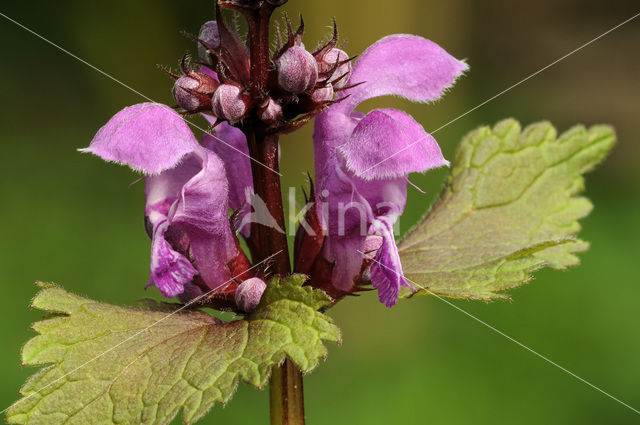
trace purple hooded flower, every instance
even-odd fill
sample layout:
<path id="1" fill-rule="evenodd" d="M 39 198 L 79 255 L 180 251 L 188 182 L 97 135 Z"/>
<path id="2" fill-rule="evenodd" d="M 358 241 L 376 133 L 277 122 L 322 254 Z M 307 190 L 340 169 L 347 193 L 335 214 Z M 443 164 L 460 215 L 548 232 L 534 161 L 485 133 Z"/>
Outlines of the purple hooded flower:
<path id="1" fill-rule="evenodd" d="M 238 264 L 238 257 L 243 257 L 229 221 L 228 206 L 240 206 L 238 187 L 245 183 L 243 179 L 225 170 L 224 161 L 234 161 L 234 167 L 245 164 L 230 147 L 220 147 L 221 143 L 213 143 L 213 136 L 205 136 L 205 147 L 200 145 L 182 118 L 168 106 L 152 103 L 143 103 L 126 108 L 115 115 L 96 135 L 88 148 L 84 149 L 106 160 L 128 165 L 146 175 L 146 202 L 145 213 L 148 229 L 152 239 L 150 277 L 149 285 L 155 285 L 166 297 L 173 297 L 183 293 L 188 285 L 198 273 L 199 279 L 210 290 L 221 291 L 231 283 L 233 275 L 230 265 Z M 242 141 L 247 142 L 225 124 L 221 128 L 221 136 L 242 150 Z M 229 181 L 235 186 L 230 190 Z M 220 151 L 218 156 L 212 147 Z"/>
<path id="2" fill-rule="evenodd" d="M 393 233 L 393 225 L 404 210 L 407 197 L 406 191 L 409 173 L 426 171 L 431 168 L 448 165 L 436 141 L 409 114 L 393 109 L 377 109 L 365 114 L 354 110 L 362 101 L 378 96 L 395 95 L 419 102 L 428 102 L 437 99 L 467 68 L 466 64 L 454 58 L 435 43 L 420 37 L 409 35 L 393 35 L 382 39 L 367 49 L 352 67 L 350 80 L 338 99 L 343 99 L 316 117 L 314 137 L 316 172 L 316 202 L 324 207 L 318 210 L 327 233 L 323 251 L 324 258 L 333 264 L 332 283 L 341 291 L 352 292 L 366 265 L 371 264 L 369 272 L 372 285 L 378 290 L 380 301 L 389 307 L 396 303 L 400 286 L 410 286 L 404 278 Z M 372 262 L 373 253 L 365 253 L 367 238 L 373 235 L 381 237 Z"/>
<path id="3" fill-rule="evenodd" d="M 237 211 L 235 225 L 241 226 L 237 229 L 247 238 L 250 234 L 250 220 L 244 218 L 251 214 L 251 194 L 253 194 L 253 184 L 250 157 L 246 137 L 241 130 L 230 125 L 226 121 L 216 124 L 216 135 L 204 134 L 202 138 L 202 144 L 221 158 L 225 165 L 226 176 L 229 186 L 229 206 L 232 210 Z M 216 122 L 216 118 L 206 114 L 202 114 L 213 126 Z M 243 227 L 242 223 L 246 223 Z"/>

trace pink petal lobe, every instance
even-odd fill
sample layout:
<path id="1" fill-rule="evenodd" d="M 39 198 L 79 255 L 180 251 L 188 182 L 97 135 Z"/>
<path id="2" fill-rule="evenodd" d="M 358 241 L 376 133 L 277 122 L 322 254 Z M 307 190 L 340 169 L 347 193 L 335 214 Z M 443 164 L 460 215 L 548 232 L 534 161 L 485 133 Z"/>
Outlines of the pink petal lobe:
<path id="1" fill-rule="evenodd" d="M 181 294 L 184 290 L 184 285 L 188 284 L 197 273 L 197 272 L 188 259 L 183 255 L 175 251 L 165 239 L 165 233 L 168 228 L 168 224 L 165 219 L 155 227 L 152 240 L 150 271 L 150 278 L 148 286 L 155 285 L 164 296 L 171 298 Z"/>
<path id="2" fill-rule="evenodd" d="M 222 289 L 230 283 L 230 271 L 227 266 L 239 253 L 236 240 L 229 221 L 228 210 L 228 186 L 223 162 L 211 151 L 203 148 L 193 153 L 198 156 L 202 169 L 184 185 L 170 219 L 172 225 L 178 225 L 187 235 L 190 245 L 190 250 L 193 256 L 200 275 L 209 288 L 215 290 Z"/>
<path id="3" fill-rule="evenodd" d="M 184 186 L 187 182 L 201 170 L 200 162 L 195 154 L 189 154 L 174 168 L 165 171 L 157 175 L 149 176 L 146 179 L 145 192 L 146 203 L 145 208 L 145 215 L 153 226 L 157 225 L 161 221 L 167 219 L 169 215 L 171 206 L 177 201 Z"/>
<path id="4" fill-rule="evenodd" d="M 406 176 L 412 172 L 422 172 L 432 168 L 448 165 L 435 139 L 430 135 L 409 115 L 401 111 L 393 109 L 378 109 L 367 114 L 356 126 L 348 142 L 340 146 L 338 150 L 346 162 L 347 168 L 359 177 L 366 179 L 376 179 Z"/>
<path id="5" fill-rule="evenodd" d="M 205 147 L 212 151 L 223 161 L 229 186 L 229 206 L 235 210 L 240 208 L 246 201 L 246 188 L 252 189 L 253 186 L 250 159 L 246 137 L 242 131 L 237 128 L 230 125 L 226 122 L 222 122 L 215 127 L 215 137 L 209 134 L 205 134 L 202 140 Z"/>
<path id="6" fill-rule="evenodd" d="M 350 97 L 341 102 L 341 108 L 348 112 L 365 100 L 378 96 L 391 95 L 398 95 L 414 101 L 423 102 L 432 101 L 440 97 L 449 86 L 468 68 L 467 64 L 456 59 L 435 43 L 422 37 L 404 34 L 398 34 L 383 38 L 368 48 L 354 64 L 351 77 L 348 84 L 362 84 L 345 92 Z"/>
<path id="7" fill-rule="evenodd" d="M 388 220 L 380 219 L 373 223 L 373 228 L 382 238 L 383 242 L 375 257 L 374 261 L 371 265 L 371 283 L 377 289 L 380 302 L 389 308 L 396 304 L 398 297 L 400 286 L 412 287 L 406 280 L 404 276 L 399 256 L 392 229 L 392 225 Z"/>
<path id="8" fill-rule="evenodd" d="M 182 118 L 177 113 L 167 106 L 155 103 L 142 103 L 125 108 L 112 117 L 96 134 L 89 147 L 80 150 L 84 152 L 90 152 L 105 160 L 127 165 L 134 169 L 149 174 L 156 174 L 173 167 L 187 154 L 199 147 L 198 141 Z"/>

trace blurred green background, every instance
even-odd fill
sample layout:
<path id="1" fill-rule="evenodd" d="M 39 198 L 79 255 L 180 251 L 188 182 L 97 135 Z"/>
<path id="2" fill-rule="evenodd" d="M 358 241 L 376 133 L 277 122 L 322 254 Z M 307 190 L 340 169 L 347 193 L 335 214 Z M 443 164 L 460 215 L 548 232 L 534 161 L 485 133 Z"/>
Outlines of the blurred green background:
<path id="1" fill-rule="evenodd" d="M 128 304 L 157 292 L 142 290 L 147 280 L 149 243 L 142 226 L 143 184 L 128 185 L 138 177 L 128 170 L 75 152 L 88 144 L 96 130 L 124 106 L 143 101 L 139 96 L 4 19 L 0 19 L 2 113 L 0 117 L 1 164 L 0 189 L 0 281 L 2 286 L 0 373 L 0 409 L 16 400 L 18 387 L 36 369 L 19 367 L 19 347 L 34 334 L 27 327 L 41 315 L 26 308 L 36 291 L 34 280 L 56 281 L 67 289 L 106 302 Z M 457 305 L 632 406 L 640 410 L 640 367 L 638 257 L 640 178 L 638 132 L 640 101 L 640 17 L 438 132 L 436 136 L 449 159 L 459 139 L 472 128 L 512 115 L 525 124 L 548 118 L 562 131 L 575 123 L 610 123 L 617 128 L 620 142 L 605 164 L 587 178 L 587 194 L 596 204 L 580 235 L 593 244 L 580 267 L 566 272 L 540 272 L 535 281 L 513 292 L 514 301 L 487 304 L 456 301 Z M 377 424 L 414 423 L 437 424 L 640 424 L 637 414 L 433 297 L 416 298 L 387 311 L 372 294 L 342 303 L 330 312 L 344 332 L 342 347 L 331 346 L 328 361 L 305 378 L 308 424 Z M 290 0 L 286 9 L 294 16 L 304 13 L 308 47 L 326 34 L 335 15 L 349 54 L 356 54 L 384 35 L 401 32 L 420 34 L 439 43 L 456 57 L 467 59 L 472 69 L 444 99 L 432 105 L 414 105 L 392 98 L 365 104 L 404 107 L 432 131 L 638 12 L 638 1 L 559 0 L 538 2 L 488 1 L 367 0 Z M 201 22 L 212 18 L 212 0 L 75 2 L 3 2 L 1 11 L 155 100 L 170 103 L 170 80 L 155 68 L 157 63 L 175 65 L 184 52 L 196 49 L 179 31 L 197 32 Z M 267 424 L 268 393 L 241 385 L 233 400 L 224 408 L 217 406 L 201 424 Z M 284 186 L 299 186 L 312 165 L 310 127 L 282 141 Z M 434 199 L 445 175 L 443 170 L 412 178 L 427 194 L 412 189 L 402 229 L 406 231 Z"/>

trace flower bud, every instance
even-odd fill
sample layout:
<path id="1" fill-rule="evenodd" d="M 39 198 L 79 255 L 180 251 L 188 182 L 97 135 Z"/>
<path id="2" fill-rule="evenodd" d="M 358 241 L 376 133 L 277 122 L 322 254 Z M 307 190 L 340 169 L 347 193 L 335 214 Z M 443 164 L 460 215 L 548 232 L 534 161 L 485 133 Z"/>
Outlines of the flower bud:
<path id="1" fill-rule="evenodd" d="M 321 103 L 326 102 L 332 100 L 334 92 L 333 86 L 331 84 L 327 84 L 323 87 L 317 88 L 311 94 L 311 100 L 316 103 Z"/>
<path id="2" fill-rule="evenodd" d="M 241 93 L 240 87 L 230 84 L 221 84 L 217 89 L 213 95 L 212 102 L 212 108 L 214 115 L 219 118 L 227 120 L 231 123 L 235 123 L 243 118 L 247 112 L 247 104 Z"/>
<path id="3" fill-rule="evenodd" d="M 314 87 L 318 77 L 318 66 L 314 57 L 304 49 L 303 45 L 295 45 L 283 52 L 281 56 L 276 59 L 276 65 L 278 72 L 278 83 L 284 90 L 290 93 L 299 94 L 310 90 Z"/>
<path id="4" fill-rule="evenodd" d="M 235 298 L 236 305 L 239 310 L 249 313 L 253 311 L 258 305 L 265 290 L 267 285 L 262 279 L 254 277 L 244 281 L 239 285 L 236 291 Z"/>
<path id="5" fill-rule="evenodd" d="M 275 122 L 283 117 L 282 109 L 281 105 L 272 99 L 268 98 L 260 105 L 259 112 L 259 118 L 264 122 L 269 124 Z"/>
<path id="6" fill-rule="evenodd" d="M 219 83 L 209 75 L 199 72 L 190 70 L 187 74 L 180 77 L 176 80 L 172 91 L 175 100 L 180 107 L 189 112 L 195 112 L 210 107 L 211 103 L 211 97 Z"/>
<path id="7" fill-rule="evenodd" d="M 337 67 L 329 79 L 328 82 L 334 85 L 334 88 L 338 89 L 346 85 L 350 76 L 352 68 L 351 63 L 348 61 L 349 57 L 342 49 L 333 48 L 318 59 L 318 68 L 320 72 L 330 72 L 337 63 L 343 63 Z"/>
<path id="8" fill-rule="evenodd" d="M 198 38 L 209 46 L 213 48 L 220 46 L 220 40 L 218 28 L 218 25 L 216 21 L 208 21 L 203 24 L 200 30 Z M 210 57 L 207 51 L 207 47 L 201 43 L 198 43 L 198 49 L 199 57 L 206 62 L 210 62 Z"/>

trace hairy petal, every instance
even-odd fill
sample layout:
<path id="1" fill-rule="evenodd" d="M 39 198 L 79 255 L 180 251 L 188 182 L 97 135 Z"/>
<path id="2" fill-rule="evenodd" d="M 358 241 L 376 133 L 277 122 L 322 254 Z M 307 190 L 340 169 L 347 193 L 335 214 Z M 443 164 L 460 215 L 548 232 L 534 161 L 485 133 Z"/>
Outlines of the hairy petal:
<path id="1" fill-rule="evenodd" d="M 336 161 L 336 148 L 347 142 L 356 125 L 365 115 L 355 110 L 349 117 L 333 109 L 338 105 L 334 105 L 321 113 L 315 118 L 313 139 L 314 143 L 314 157 L 316 177 L 316 183 L 319 187 L 323 179 L 330 174 L 335 165 L 333 165 Z"/>
<path id="2" fill-rule="evenodd" d="M 335 158 L 328 165 L 327 172 L 323 173 L 316 192 L 316 200 L 319 206 L 318 212 L 321 223 L 327 230 L 327 238 L 323 252 L 324 257 L 331 262 L 335 262 L 333 272 L 333 282 L 335 286 L 345 291 L 350 289 L 354 278 L 359 274 L 363 259 L 362 253 L 366 237 L 371 233 L 370 229 L 375 220 L 383 219 L 392 226 L 404 210 L 407 197 L 407 181 L 405 177 L 370 180 L 365 180 L 356 176 L 345 168 L 345 164 Z"/>
<path id="3" fill-rule="evenodd" d="M 150 279 L 147 286 L 155 285 L 164 296 L 171 298 L 181 294 L 184 290 L 184 286 L 190 282 L 197 273 L 195 269 L 187 258 L 174 250 L 165 238 L 165 233 L 169 226 L 166 220 L 160 223 L 155 227 L 152 240 L 150 271 Z"/>
<path id="4" fill-rule="evenodd" d="M 376 220 L 372 226 L 375 232 L 382 236 L 382 245 L 377 251 L 374 262 L 371 265 L 371 283 L 378 291 L 378 295 L 381 303 L 388 307 L 392 307 L 397 302 L 400 286 L 411 287 L 404 277 L 400 260 L 392 229 L 393 225 L 386 220 Z"/>
<path id="5" fill-rule="evenodd" d="M 361 253 L 363 249 L 365 237 L 356 232 L 339 238 L 329 238 L 326 240 L 323 255 L 327 260 L 334 263 L 331 280 L 334 286 L 339 289 L 345 291 L 350 291 L 353 287 L 354 278 L 358 275 L 362 267 L 363 257 Z"/>
<path id="6" fill-rule="evenodd" d="M 252 190 L 253 186 L 250 160 L 247 142 L 245 135 L 237 128 L 230 125 L 226 122 L 222 122 L 216 126 L 215 137 L 206 133 L 203 137 L 203 145 L 212 151 L 223 161 L 229 186 L 229 207 L 235 210 L 240 208 L 246 201 L 246 188 Z M 215 118 L 205 115 L 209 121 L 215 122 Z"/>
<path id="7" fill-rule="evenodd" d="M 217 154 L 224 164 L 229 187 L 229 207 L 237 212 L 235 223 L 248 223 L 237 229 L 247 238 L 250 234 L 250 227 L 248 217 L 251 213 L 250 195 L 253 191 L 253 186 L 251 166 L 248 147 L 246 137 L 242 131 L 226 122 L 221 122 L 216 126 L 215 137 L 208 134 L 203 135 L 203 145 Z M 213 125 L 217 119 L 212 116 L 203 114 L 208 121 Z"/>
<path id="8" fill-rule="evenodd" d="M 174 168 L 165 171 L 158 175 L 154 175 L 146 177 L 145 195 L 146 201 L 145 210 L 145 214 L 151 225 L 156 226 L 162 221 L 167 219 L 170 213 L 171 206 L 177 201 L 184 186 L 188 181 L 200 171 L 201 167 L 200 162 L 195 154 L 189 154 L 183 159 L 179 165 Z"/>
<path id="9" fill-rule="evenodd" d="M 190 249 L 200 274 L 204 281 L 210 289 L 220 289 L 229 284 L 231 276 L 227 264 L 239 254 L 237 243 L 229 222 L 228 211 L 228 186 L 223 162 L 212 152 L 203 147 L 194 152 L 200 162 L 201 170 L 185 184 L 170 219 L 172 225 L 178 225 L 186 234 L 190 243 Z"/>
<path id="10" fill-rule="evenodd" d="M 164 273 L 161 281 L 153 277 L 158 274 L 153 272 L 167 262 L 165 257 L 176 262 L 176 267 L 184 265 L 175 259 L 189 261 L 172 248 L 189 255 L 194 261 L 202 278 L 210 289 L 220 289 L 227 285 L 231 276 L 227 264 L 239 254 L 228 216 L 228 186 L 223 163 L 213 152 L 205 148 L 201 147 L 190 154 L 175 168 L 147 178 L 146 193 L 147 204 L 145 210 L 149 223 L 153 226 L 154 244 L 156 248 L 152 251 L 152 284 L 156 284 L 166 296 L 174 296 L 182 291 L 177 292 L 177 288 L 190 281 L 194 274 Z M 176 279 L 171 283 L 171 278 Z"/>
<path id="11" fill-rule="evenodd" d="M 360 195 L 351 175 L 343 169 L 341 164 L 332 161 L 328 172 L 320 183 L 316 199 L 319 205 L 318 212 L 320 221 L 326 229 L 327 237 L 323 251 L 323 256 L 329 261 L 334 263 L 332 278 L 333 284 L 340 289 L 347 291 L 351 289 L 354 279 L 360 271 L 363 256 L 358 252 L 362 250 L 369 224 L 373 218 L 373 213 L 367 200 Z"/>
<path id="12" fill-rule="evenodd" d="M 407 196 L 407 178 L 405 177 L 374 180 L 364 180 L 352 175 L 352 181 L 358 192 L 366 201 L 369 204 L 375 218 L 379 218 L 383 217 L 393 225 L 397 219 L 403 212 L 406 204 Z"/>
<path id="13" fill-rule="evenodd" d="M 96 134 L 89 147 L 80 150 L 84 152 L 90 152 L 105 160 L 127 165 L 134 169 L 149 174 L 157 174 L 163 171 L 174 167 L 184 156 L 199 147 L 198 141 L 182 118 L 177 113 L 167 106 L 155 103 L 141 103 L 123 109 L 108 121 Z"/>
<path id="14" fill-rule="evenodd" d="M 448 165 L 435 139 L 430 135 L 409 115 L 401 111 L 393 109 L 379 109 L 370 112 L 357 124 L 349 140 L 338 148 L 338 152 L 342 155 L 346 163 L 347 168 L 359 177 L 366 179 L 376 179 L 406 176 L 412 172 L 422 172 L 432 168 Z"/>
<path id="15" fill-rule="evenodd" d="M 349 84 L 363 83 L 342 93 L 351 96 L 339 104 L 339 108 L 348 113 L 365 100 L 382 95 L 398 95 L 414 101 L 425 102 L 432 101 L 440 97 L 447 88 L 468 68 L 467 64 L 454 58 L 434 42 L 414 35 L 398 34 L 383 38 L 368 48 L 354 64 Z"/>

